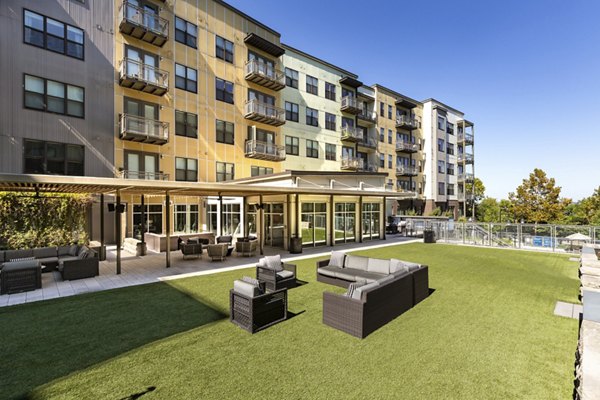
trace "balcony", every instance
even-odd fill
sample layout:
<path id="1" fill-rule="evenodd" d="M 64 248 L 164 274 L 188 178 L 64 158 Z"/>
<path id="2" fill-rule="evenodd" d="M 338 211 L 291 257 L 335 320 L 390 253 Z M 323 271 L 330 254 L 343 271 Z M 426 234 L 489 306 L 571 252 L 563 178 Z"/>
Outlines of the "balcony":
<path id="1" fill-rule="evenodd" d="M 272 143 L 254 140 L 246 140 L 245 145 L 245 156 L 249 158 L 272 161 L 284 161 L 286 157 L 285 147 L 276 145 Z"/>
<path id="2" fill-rule="evenodd" d="M 160 17 L 155 12 L 149 12 L 140 7 L 126 1 L 121 4 L 119 12 L 121 20 L 119 26 L 119 31 L 122 33 L 151 44 L 156 46 L 161 47 L 167 42 L 169 29 L 168 24 L 168 20 Z"/>
<path id="3" fill-rule="evenodd" d="M 415 143 L 413 143 L 406 141 L 400 141 L 396 143 L 396 150 L 397 152 L 410 153 L 414 153 L 418 151 L 419 149 L 419 145 Z"/>
<path id="4" fill-rule="evenodd" d="M 464 154 L 459 154 L 457 158 L 457 162 L 460 163 L 468 164 L 472 164 L 474 163 L 474 159 L 473 154 L 469 154 L 463 153 Z"/>
<path id="5" fill-rule="evenodd" d="M 359 122 L 365 122 L 369 124 L 375 124 L 377 121 L 377 114 L 374 112 L 363 110 L 362 110 L 358 113 L 357 117 L 358 115 Z"/>
<path id="6" fill-rule="evenodd" d="M 285 75 L 279 70 L 263 62 L 254 59 L 246 62 L 245 67 L 245 79 L 249 81 L 275 91 L 279 91 L 285 87 Z"/>
<path id="7" fill-rule="evenodd" d="M 132 59 L 126 58 L 120 61 L 119 70 L 120 70 L 119 83 L 122 86 L 154 95 L 161 96 L 168 92 L 168 72 Z"/>
<path id="8" fill-rule="evenodd" d="M 375 163 L 364 163 L 364 161 L 363 160 L 363 165 L 360 169 L 359 167 L 359 171 L 364 172 L 374 172 L 372 173 L 378 172 L 379 168 L 379 165 Z"/>
<path id="9" fill-rule="evenodd" d="M 458 174 L 457 179 L 458 182 L 467 182 L 467 183 L 475 181 L 474 180 L 474 175 L 470 173 L 461 173 L 463 174 Z"/>
<path id="10" fill-rule="evenodd" d="M 341 131 L 341 141 L 357 142 L 362 141 L 363 135 L 362 131 L 359 129 L 355 127 L 346 125 L 347 126 L 342 126 Z"/>
<path id="11" fill-rule="evenodd" d="M 464 133 L 459 133 L 457 137 L 457 140 L 459 144 L 468 145 L 473 145 L 474 143 L 474 138 L 472 134 Z"/>
<path id="12" fill-rule="evenodd" d="M 418 120 L 416 118 L 412 118 L 404 115 L 401 115 L 397 117 L 396 122 L 396 128 L 403 129 L 409 129 L 407 130 L 417 129 L 419 126 Z"/>
<path id="13" fill-rule="evenodd" d="M 153 180 L 158 180 L 169 181 L 169 175 L 159 171 L 159 172 L 134 171 L 134 170 L 120 170 L 117 174 L 117 178 L 128 179 Z"/>
<path id="14" fill-rule="evenodd" d="M 459 201 L 471 201 L 474 199 L 474 195 L 469 193 L 470 194 L 461 193 L 459 192 L 457 197 Z"/>
<path id="15" fill-rule="evenodd" d="M 141 117 L 127 114 L 121 114 L 120 119 L 120 139 L 150 144 L 163 145 L 167 143 L 169 138 L 169 123 Z"/>
<path id="16" fill-rule="evenodd" d="M 364 137 L 363 135 L 362 139 L 357 142 L 358 146 L 364 147 L 370 149 L 377 149 L 378 145 L 378 140 L 374 137 L 370 136 Z"/>
<path id="17" fill-rule="evenodd" d="M 362 111 L 359 107 L 359 103 L 355 97 L 353 96 L 346 96 L 341 99 L 341 111 L 352 114 L 358 114 Z"/>
<path id="18" fill-rule="evenodd" d="M 416 176 L 418 175 L 418 171 L 416 167 L 410 166 L 401 165 L 396 167 L 396 176 Z"/>
<path id="19" fill-rule="evenodd" d="M 362 158 L 356 157 L 349 156 L 345 157 L 342 157 L 341 164 L 341 169 L 344 170 L 358 171 L 363 169 L 364 160 Z"/>
<path id="20" fill-rule="evenodd" d="M 285 124 L 285 110 L 269 104 L 262 103 L 255 99 L 245 102 L 245 112 L 244 117 L 247 119 L 263 123 L 274 126 L 280 126 Z"/>

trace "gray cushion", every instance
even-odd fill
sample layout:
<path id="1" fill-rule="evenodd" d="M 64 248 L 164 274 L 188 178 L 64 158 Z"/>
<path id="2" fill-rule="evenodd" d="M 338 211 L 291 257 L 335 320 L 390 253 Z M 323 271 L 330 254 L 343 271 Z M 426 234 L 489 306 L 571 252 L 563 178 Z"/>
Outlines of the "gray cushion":
<path id="1" fill-rule="evenodd" d="M 46 247 L 42 248 L 38 248 L 33 250 L 33 254 L 35 258 L 57 257 L 57 248 L 55 247 Z"/>
<path id="2" fill-rule="evenodd" d="M 349 284 L 347 291 L 344 295 L 344 296 L 348 297 L 352 297 L 353 294 L 357 288 L 362 286 L 366 285 L 366 281 L 362 280 L 359 281 L 355 282 Z"/>
<path id="3" fill-rule="evenodd" d="M 390 272 L 390 264 L 389 260 L 385 259 L 369 258 L 368 261 L 367 271 L 372 272 L 384 274 L 389 274 Z"/>
<path id="4" fill-rule="evenodd" d="M 391 274 L 392 275 L 397 278 L 399 278 L 410 274 L 409 272 L 403 269 L 401 270 L 399 270 Z"/>
<path id="5" fill-rule="evenodd" d="M 318 268 L 318 273 L 325 276 L 333 278 L 336 278 L 336 274 L 337 272 L 342 270 L 342 268 L 329 266 L 325 266 L 327 267 L 322 267 Z"/>
<path id="6" fill-rule="evenodd" d="M 346 254 L 340 251 L 332 251 L 330 259 L 328 265 L 343 268 L 344 266 L 344 261 Z"/>
<path id="7" fill-rule="evenodd" d="M 5 261 L 9 261 L 15 259 L 33 257 L 33 250 L 31 249 L 23 249 L 21 250 L 7 250 L 5 253 Z"/>
<path id="8" fill-rule="evenodd" d="M 253 285 L 258 286 L 260 285 L 260 281 L 254 278 L 249 277 L 247 276 L 243 276 L 241 280 L 245 282 L 249 283 Z"/>
<path id="9" fill-rule="evenodd" d="M 24 261 L 4 262 L 2 270 L 3 272 L 10 271 L 24 270 L 41 267 L 40 266 L 40 264 L 39 260 L 28 260 Z"/>
<path id="10" fill-rule="evenodd" d="M 56 255 L 61 256 L 68 255 L 70 250 L 71 246 L 59 246 L 57 252 L 59 253 Z"/>
<path id="11" fill-rule="evenodd" d="M 294 275 L 292 271 L 284 270 L 283 270 L 276 273 L 277 277 L 277 279 L 285 279 L 293 277 Z"/>
<path id="12" fill-rule="evenodd" d="M 40 258 L 36 259 L 41 262 L 40 263 L 45 265 L 47 263 L 57 263 L 58 261 L 58 257 L 48 257 L 44 258 Z"/>
<path id="13" fill-rule="evenodd" d="M 281 264 L 281 256 L 279 255 L 276 255 L 272 256 L 268 256 L 264 257 L 266 267 L 267 267 L 276 271 L 282 271 L 283 269 L 282 265 Z"/>
<path id="14" fill-rule="evenodd" d="M 73 256 L 77 256 L 78 254 L 78 246 L 76 245 L 71 245 L 69 249 L 68 255 Z"/>
<path id="15" fill-rule="evenodd" d="M 376 281 L 375 281 L 362 286 L 361 286 L 355 290 L 352 296 L 352 298 L 357 299 L 363 299 L 363 294 L 365 294 L 371 291 L 376 289 L 379 285 L 380 284 Z"/>
<path id="16" fill-rule="evenodd" d="M 398 279 L 398 277 L 390 274 L 391 275 L 387 275 L 377 280 L 377 281 L 379 284 L 380 285 L 384 285 L 388 283 L 397 279 Z"/>
<path id="17" fill-rule="evenodd" d="M 248 297 L 254 297 L 260 295 L 260 290 L 258 286 L 239 280 L 235 280 L 234 283 L 234 289 L 233 287 L 234 292 L 244 295 Z"/>
<path id="18" fill-rule="evenodd" d="M 69 256 L 63 256 L 59 257 L 59 265 L 61 265 L 66 261 L 71 261 L 80 259 L 76 256 L 72 256 L 68 255 Z"/>
<path id="19" fill-rule="evenodd" d="M 420 264 L 418 264 L 401 260 L 395 259 L 391 259 L 390 262 L 390 272 L 393 273 L 399 271 L 405 271 L 410 272 L 420 268 Z"/>
<path id="20" fill-rule="evenodd" d="M 344 263 L 344 267 L 346 268 L 361 269 L 359 270 L 367 271 L 368 261 L 369 260 L 367 257 L 351 255 L 347 255 Z"/>
<path id="21" fill-rule="evenodd" d="M 383 274 L 382 274 L 364 271 L 352 269 L 345 269 L 355 275 L 355 280 L 363 279 L 367 281 L 368 282 L 370 282 L 381 279 L 383 277 L 387 275 Z"/>
<path id="22" fill-rule="evenodd" d="M 341 269 L 335 273 L 335 277 L 338 279 L 342 279 L 348 281 L 354 282 L 356 280 L 356 276 L 355 273 L 351 272 L 347 272 L 346 268 L 342 269 Z"/>
<path id="23" fill-rule="evenodd" d="M 85 254 L 89 249 L 85 246 L 81 246 L 78 251 L 77 256 L 81 257 L 79 258 L 84 258 L 86 257 Z M 82 256 L 83 254 L 83 257 Z"/>

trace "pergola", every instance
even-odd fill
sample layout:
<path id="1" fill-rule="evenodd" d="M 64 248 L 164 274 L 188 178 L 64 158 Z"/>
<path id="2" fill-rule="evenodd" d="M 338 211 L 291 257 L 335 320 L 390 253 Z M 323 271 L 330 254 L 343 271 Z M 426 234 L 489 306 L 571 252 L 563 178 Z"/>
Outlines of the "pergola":
<path id="1" fill-rule="evenodd" d="M 361 204 L 363 197 L 376 197 L 384 199 L 399 199 L 410 198 L 414 193 L 402 193 L 382 190 L 358 188 L 310 187 L 290 187 L 270 185 L 259 185 L 241 182 L 222 182 L 214 183 L 169 181 L 70 176 L 24 174 L 0 174 L 0 191 L 47 193 L 67 193 L 100 195 L 100 226 L 101 246 L 104 247 L 104 196 L 108 194 L 115 195 L 116 256 L 116 273 L 121 274 L 121 238 L 122 230 L 120 214 L 122 195 L 140 195 L 142 200 L 142 231 L 144 231 L 145 218 L 143 204 L 145 196 L 165 196 L 166 247 L 166 268 L 171 266 L 170 253 L 170 196 L 218 197 L 222 203 L 223 196 L 240 197 L 244 199 L 244 206 L 248 196 L 259 196 L 259 204 L 263 204 L 263 196 L 274 195 L 285 195 L 290 203 L 292 194 L 298 202 L 298 195 L 329 195 L 331 205 L 335 196 L 358 196 Z M 260 253 L 263 254 L 264 238 L 258 231 Z M 264 220 L 264 209 L 258 208 L 261 227 Z M 385 239 L 385 229 L 382 237 Z"/>

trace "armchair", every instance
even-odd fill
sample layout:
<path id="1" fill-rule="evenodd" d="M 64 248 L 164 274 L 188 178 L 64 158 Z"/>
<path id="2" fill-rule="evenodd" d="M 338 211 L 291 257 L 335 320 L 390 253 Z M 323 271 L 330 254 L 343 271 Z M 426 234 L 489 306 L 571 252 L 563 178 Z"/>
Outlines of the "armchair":
<path id="1" fill-rule="evenodd" d="M 256 268 L 256 279 L 266 284 L 266 289 L 270 291 L 275 291 L 284 288 L 290 289 L 296 286 L 296 265 L 291 264 L 281 263 L 283 269 L 280 271 L 259 264 Z"/>
<path id="2" fill-rule="evenodd" d="M 181 251 L 183 255 L 183 258 L 186 259 L 186 257 L 190 256 L 198 258 L 202 255 L 202 244 L 198 243 L 181 243 L 180 246 Z"/>
<path id="3" fill-rule="evenodd" d="M 219 244 L 208 244 L 207 247 L 207 253 L 213 262 L 214 261 L 216 260 L 223 261 L 228 254 L 228 245 L 225 243 L 221 243 Z"/>
<path id="4" fill-rule="evenodd" d="M 249 257 L 255 254 L 257 249 L 257 240 L 243 241 L 238 240 L 236 243 L 236 252 L 241 255 Z"/>
<path id="5" fill-rule="evenodd" d="M 230 321 L 243 329 L 253 333 L 266 328 L 284 320 L 287 318 L 287 289 L 282 289 L 275 291 L 261 294 L 257 287 L 242 281 L 234 281 L 234 289 L 230 289 Z"/>

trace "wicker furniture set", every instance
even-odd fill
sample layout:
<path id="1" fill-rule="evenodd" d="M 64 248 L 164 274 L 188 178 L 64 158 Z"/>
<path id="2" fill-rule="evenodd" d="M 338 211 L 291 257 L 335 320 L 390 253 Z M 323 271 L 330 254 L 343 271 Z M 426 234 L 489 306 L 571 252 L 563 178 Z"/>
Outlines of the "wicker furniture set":
<path id="1" fill-rule="evenodd" d="M 17 292 L 41 288 L 41 273 L 58 270 L 64 280 L 82 279 L 99 275 L 99 262 L 97 253 L 85 246 L 71 245 L 73 246 L 48 247 L 44 248 L 0 251 L 0 276 L 1 294 Z"/>

